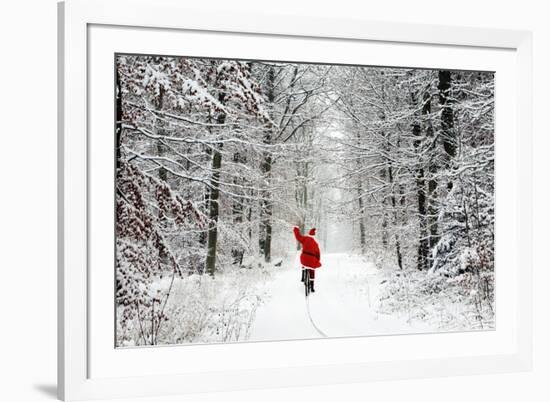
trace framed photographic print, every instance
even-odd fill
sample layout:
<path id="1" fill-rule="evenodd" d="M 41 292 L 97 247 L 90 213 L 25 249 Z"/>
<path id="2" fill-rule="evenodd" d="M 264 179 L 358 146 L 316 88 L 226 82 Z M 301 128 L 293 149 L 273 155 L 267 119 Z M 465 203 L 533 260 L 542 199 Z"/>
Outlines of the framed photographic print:
<path id="1" fill-rule="evenodd" d="M 526 370 L 531 367 L 531 34 L 526 32 L 357 21 L 330 21 L 288 16 L 218 15 L 184 8 L 178 1 L 98 1 L 70 0 L 59 5 L 59 238 L 59 394 L 65 400 L 131 396 L 156 396 L 181 393 Z"/>

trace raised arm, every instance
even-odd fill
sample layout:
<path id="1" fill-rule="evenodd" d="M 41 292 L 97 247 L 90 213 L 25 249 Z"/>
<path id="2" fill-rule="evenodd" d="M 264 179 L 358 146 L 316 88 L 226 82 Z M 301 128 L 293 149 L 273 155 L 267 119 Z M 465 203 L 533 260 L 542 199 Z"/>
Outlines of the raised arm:
<path id="1" fill-rule="evenodd" d="M 300 231 L 298 227 L 294 227 L 293 230 L 295 237 L 298 242 L 303 243 L 304 238 L 305 237 L 300 234 Z"/>

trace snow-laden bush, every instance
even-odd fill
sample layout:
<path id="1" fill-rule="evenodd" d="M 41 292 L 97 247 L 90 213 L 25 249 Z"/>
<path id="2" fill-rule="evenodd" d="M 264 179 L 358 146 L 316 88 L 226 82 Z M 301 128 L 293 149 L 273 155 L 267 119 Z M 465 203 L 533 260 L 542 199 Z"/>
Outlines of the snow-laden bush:
<path id="1" fill-rule="evenodd" d="M 168 277 L 156 279 L 148 291 L 166 293 L 170 288 L 170 295 L 165 306 L 163 315 L 164 319 L 155 337 L 155 344 L 173 344 L 211 342 L 234 342 L 248 339 L 250 327 L 254 319 L 256 310 L 262 301 L 261 283 L 269 276 L 269 269 L 262 267 L 252 276 L 249 269 L 243 268 L 227 269 L 215 276 L 195 274 L 183 277 L 175 277 L 173 281 Z M 143 345 L 151 337 L 141 332 L 150 330 L 151 326 L 141 322 L 135 317 L 118 332 L 117 344 L 123 346 Z"/>
<path id="2" fill-rule="evenodd" d="M 409 322 L 420 321 L 432 328 L 447 331 L 461 330 L 488 329 L 494 328 L 494 303 L 493 298 L 487 296 L 493 294 L 494 276 L 492 271 L 486 271 L 480 276 L 471 272 L 467 272 L 451 277 L 445 275 L 439 272 L 429 272 L 414 270 L 407 270 L 398 272 L 389 272 L 381 290 L 378 309 L 382 314 L 400 314 L 407 317 Z"/>

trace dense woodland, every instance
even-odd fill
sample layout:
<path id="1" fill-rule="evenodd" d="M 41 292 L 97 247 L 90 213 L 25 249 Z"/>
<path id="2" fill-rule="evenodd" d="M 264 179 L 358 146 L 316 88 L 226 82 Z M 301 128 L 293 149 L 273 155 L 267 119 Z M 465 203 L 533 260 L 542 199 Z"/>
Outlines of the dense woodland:
<path id="1" fill-rule="evenodd" d="M 250 286 L 250 278 L 297 251 L 289 229 L 317 227 L 322 248 L 328 249 L 336 239 L 327 235 L 336 224 L 347 228 L 346 252 L 362 255 L 386 273 L 385 305 L 399 310 L 403 278 L 416 282 L 417 303 L 425 303 L 426 297 L 453 288 L 453 296 L 470 306 L 477 329 L 493 326 L 494 249 L 494 75 L 489 72 L 457 71 L 167 57 L 119 55 L 116 60 L 116 212 L 117 346 L 195 341 L 202 325 L 218 336 L 229 311 L 243 311 L 233 303 L 253 303 L 245 289 L 233 300 L 231 309 L 213 311 L 206 300 L 225 291 L 220 278 L 230 272 L 241 272 L 235 281 Z M 234 325 L 221 341 L 246 339 Z M 180 281 L 193 278 L 193 287 L 183 289 Z M 253 320 L 253 307 L 240 321 Z M 195 315 L 184 324 L 181 314 Z"/>

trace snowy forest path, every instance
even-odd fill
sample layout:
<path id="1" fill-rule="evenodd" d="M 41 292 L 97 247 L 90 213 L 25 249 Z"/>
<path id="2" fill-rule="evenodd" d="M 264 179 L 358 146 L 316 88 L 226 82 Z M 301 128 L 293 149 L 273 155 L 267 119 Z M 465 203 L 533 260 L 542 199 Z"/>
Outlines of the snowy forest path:
<path id="1" fill-rule="evenodd" d="M 361 256 L 342 253 L 323 254 L 322 260 L 323 266 L 316 271 L 315 290 L 306 300 L 304 296 L 303 285 L 300 281 L 300 264 L 297 255 L 284 261 L 281 267 L 265 285 L 268 298 L 257 310 L 255 319 L 251 327 L 249 341 L 318 338 L 323 336 L 332 337 L 384 334 L 415 330 L 404 319 L 380 315 L 375 308 L 379 296 L 378 285 L 382 280 L 382 275 L 373 264 L 367 261 Z"/>

